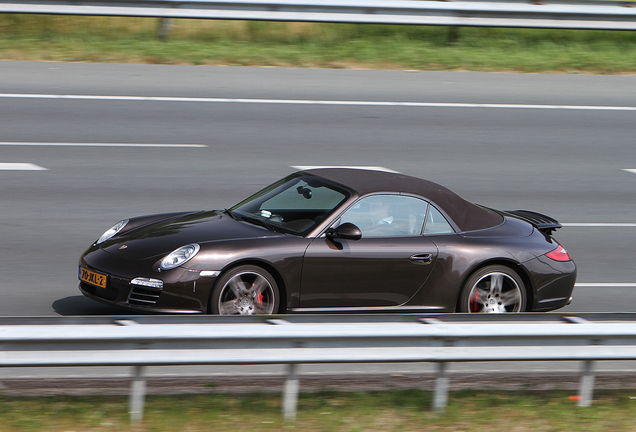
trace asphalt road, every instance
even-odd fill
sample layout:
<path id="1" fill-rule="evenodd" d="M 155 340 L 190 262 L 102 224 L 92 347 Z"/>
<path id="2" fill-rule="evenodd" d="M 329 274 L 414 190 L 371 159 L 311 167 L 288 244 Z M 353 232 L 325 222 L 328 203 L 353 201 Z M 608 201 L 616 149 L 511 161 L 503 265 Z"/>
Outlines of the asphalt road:
<path id="1" fill-rule="evenodd" d="M 550 215 L 567 225 L 556 234 L 579 265 L 579 283 L 568 311 L 636 311 L 636 281 L 633 258 L 636 247 L 636 173 L 624 170 L 636 168 L 636 76 L 610 76 L 298 69 L 10 62 L 0 62 L 0 294 L 0 316 L 117 314 L 121 312 L 82 298 L 77 288 L 77 260 L 85 248 L 115 222 L 126 217 L 151 213 L 226 207 L 302 165 L 379 165 L 439 182 L 472 201 L 500 209 L 530 209 Z M 43 170 L 16 170 L 18 163 Z M 603 226 L 581 226 L 585 223 L 597 223 Z"/>

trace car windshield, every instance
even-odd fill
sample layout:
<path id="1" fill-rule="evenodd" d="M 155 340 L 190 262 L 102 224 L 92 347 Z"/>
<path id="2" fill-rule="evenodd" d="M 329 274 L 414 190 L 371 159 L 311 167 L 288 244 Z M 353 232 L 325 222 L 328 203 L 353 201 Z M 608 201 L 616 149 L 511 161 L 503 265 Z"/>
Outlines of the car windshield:
<path id="1" fill-rule="evenodd" d="M 283 179 L 267 187 L 234 206 L 228 210 L 235 217 L 256 224 L 264 226 L 272 230 L 299 235 L 306 235 L 320 223 L 322 222 L 350 196 L 348 192 L 313 176 L 294 174 Z"/>

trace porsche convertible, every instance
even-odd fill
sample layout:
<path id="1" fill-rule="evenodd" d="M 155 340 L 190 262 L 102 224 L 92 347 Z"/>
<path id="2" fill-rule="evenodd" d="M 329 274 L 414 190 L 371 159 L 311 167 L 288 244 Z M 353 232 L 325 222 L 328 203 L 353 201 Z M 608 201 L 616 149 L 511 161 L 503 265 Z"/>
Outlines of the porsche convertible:
<path id="1" fill-rule="evenodd" d="M 576 276 L 576 267 L 565 249 L 552 236 L 561 225 L 554 219 L 532 211 L 497 211 L 465 200 L 446 188 L 426 180 L 383 170 L 342 168 L 307 168 L 281 179 L 230 208 L 151 215 L 122 220 L 109 229 L 82 254 L 79 264 L 80 291 L 91 299 L 140 312 L 238 314 L 377 312 L 408 313 L 452 312 L 493 313 L 554 310 L 570 303 Z"/>

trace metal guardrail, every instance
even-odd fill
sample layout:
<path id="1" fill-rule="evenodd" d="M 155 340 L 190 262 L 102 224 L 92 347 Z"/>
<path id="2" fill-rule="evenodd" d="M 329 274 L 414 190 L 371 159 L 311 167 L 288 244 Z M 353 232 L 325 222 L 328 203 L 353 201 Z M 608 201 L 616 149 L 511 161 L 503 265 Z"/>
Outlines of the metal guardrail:
<path id="1" fill-rule="evenodd" d="M 25 367 L 132 366 L 133 370 L 130 400 L 131 421 L 136 424 L 142 420 L 145 391 L 144 367 L 161 365 L 238 365 L 287 364 L 287 375 L 283 399 L 283 414 L 286 420 L 293 421 L 296 415 L 299 386 L 298 365 L 312 363 L 356 363 L 433 362 L 437 364 L 433 410 L 443 410 L 447 404 L 449 378 L 446 364 L 454 362 L 491 361 L 581 361 L 584 365 L 579 388 L 579 406 L 591 405 L 594 382 L 594 362 L 601 360 L 636 360 L 636 314 L 580 314 L 576 316 L 553 314 L 455 315 L 287 315 L 251 317 L 184 317 L 180 316 L 102 317 L 0 318 L 0 367 Z"/>
<path id="2" fill-rule="evenodd" d="M 632 2 L 618 3 L 586 4 L 584 0 L 578 4 L 547 4 L 543 1 L 523 3 L 471 1 L 414 1 L 392 0 L 132 0 L 128 1 L 110 0 L 2 0 L 0 4 L 0 13 L 16 13 L 109 16 L 123 16 L 173 18 L 310 22 L 416 25 L 515 27 L 578 29 L 636 30 L 636 9 Z"/>

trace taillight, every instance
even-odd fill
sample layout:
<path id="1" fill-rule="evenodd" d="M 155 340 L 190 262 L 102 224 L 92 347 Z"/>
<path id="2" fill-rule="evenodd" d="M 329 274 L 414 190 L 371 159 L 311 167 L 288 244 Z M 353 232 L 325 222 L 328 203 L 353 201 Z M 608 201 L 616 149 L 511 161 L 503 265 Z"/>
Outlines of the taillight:
<path id="1" fill-rule="evenodd" d="M 571 261 L 571 259 L 568 253 L 564 247 L 560 245 L 557 248 L 550 252 L 544 255 L 551 259 L 557 261 L 563 262 L 567 261 Z"/>

